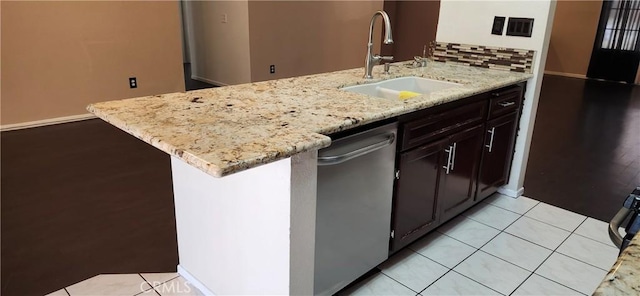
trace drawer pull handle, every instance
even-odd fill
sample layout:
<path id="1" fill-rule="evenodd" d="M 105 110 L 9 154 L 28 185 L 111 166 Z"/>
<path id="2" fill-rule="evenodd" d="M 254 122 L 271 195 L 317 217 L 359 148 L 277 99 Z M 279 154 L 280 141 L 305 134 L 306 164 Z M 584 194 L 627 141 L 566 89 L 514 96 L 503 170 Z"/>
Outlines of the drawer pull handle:
<path id="1" fill-rule="evenodd" d="M 499 93 L 495 92 L 497 93 L 492 93 L 491 96 L 495 97 L 499 97 L 500 95 L 500 93 Z"/>
<path id="2" fill-rule="evenodd" d="M 449 174 L 451 169 L 451 162 L 453 151 L 453 146 L 449 146 L 449 149 L 445 149 L 444 151 L 448 154 L 446 166 L 442 166 L 444 167 L 442 168 L 446 170 L 446 174 Z"/>
<path id="3" fill-rule="evenodd" d="M 500 105 L 502 107 L 507 107 L 511 106 L 515 104 L 515 102 L 501 102 L 497 104 Z"/>
<path id="4" fill-rule="evenodd" d="M 317 161 L 317 166 L 325 166 L 339 164 L 347 161 L 370 153 L 386 147 L 390 145 L 394 142 L 395 138 L 395 133 L 388 133 L 382 141 L 372 144 L 368 146 L 358 148 L 340 155 L 318 156 Z"/>
<path id="5" fill-rule="evenodd" d="M 451 160 L 451 166 L 450 170 L 453 171 L 454 169 L 455 164 L 455 160 L 457 148 L 457 143 L 453 143 L 453 151 L 452 155 L 453 153 Z"/>
<path id="6" fill-rule="evenodd" d="M 495 127 L 494 127 L 489 130 L 488 129 L 488 133 L 490 133 L 490 140 L 488 145 L 485 145 L 485 147 L 489 148 L 488 151 L 489 153 L 492 152 L 493 140 L 494 142 Z"/>

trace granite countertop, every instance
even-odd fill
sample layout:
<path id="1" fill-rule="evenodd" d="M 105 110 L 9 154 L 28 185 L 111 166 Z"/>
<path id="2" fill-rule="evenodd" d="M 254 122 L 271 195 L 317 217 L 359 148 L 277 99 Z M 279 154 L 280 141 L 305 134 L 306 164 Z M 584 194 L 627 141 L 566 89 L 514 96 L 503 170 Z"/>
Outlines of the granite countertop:
<path id="1" fill-rule="evenodd" d="M 635 235 L 628 247 L 624 250 L 615 263 L 600 285 L 596 290 L 594 295 L 640 295 L 640 235 Z"/>
<path id="2" fill-rule="evenodd" d="M 425 68 L 410 68 L 401 63 L 393 63 L 389 74 L 382 73 L 382 66 L 374 66 L 374 79 L 368 81 L 362 78 L 363 68 L 306 76 L 208 89 L 96 103 L 88 106 L 88 110 L 109 123 L 169 154 L 179 158 L 213 176 L 220 177 L 260 165 L 289 157 L 301 152 L 330 146 L 331 139 L 327 135 L 369 123 L 437 105 L 527 80 L 531 74 L 494 70 L 449 63 L 432 62 Z M 417 76 L 460 83 L 460 86 L 405 100 L 390 100 L 342 91 L 341 87 L 378 81 L 403 76 Z"/>

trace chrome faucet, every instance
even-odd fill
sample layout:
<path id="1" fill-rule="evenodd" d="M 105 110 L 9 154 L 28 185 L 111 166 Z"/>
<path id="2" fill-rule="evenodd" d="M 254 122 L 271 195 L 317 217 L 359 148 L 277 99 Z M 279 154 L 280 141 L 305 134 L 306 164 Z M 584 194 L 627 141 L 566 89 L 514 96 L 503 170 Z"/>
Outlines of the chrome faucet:
<path id="1" fill-rule="evenodd" d="M 369 79 L 373 79 L 372 72 L 373 66 L 383 60 L 386 61 L 392 61 L 394 57 L 390 56 L 382 56 L 372 53 L 373 47 L 373 30 L 376 18 L 379 16 L 382 16 L 384 23 L 385 29 L 384 27 L 385 34 L 383 42 L 385 44 L 392 44 L 393 42 L 391 28 L 391 24 L 388 16 L 386 12 L 382 11 L 377 11 L 371 18 L 369 34 L 367 49 L 367 54 L 365 62 L 365 73 L 364 78 Z"/>

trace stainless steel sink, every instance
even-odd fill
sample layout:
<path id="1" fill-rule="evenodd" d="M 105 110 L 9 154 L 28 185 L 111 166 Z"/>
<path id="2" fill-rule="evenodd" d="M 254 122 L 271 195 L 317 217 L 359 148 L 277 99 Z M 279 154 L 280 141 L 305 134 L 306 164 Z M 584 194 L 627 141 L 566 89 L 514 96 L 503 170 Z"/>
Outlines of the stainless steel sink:
<path id="1" fill-rule="evenodd" d="M 455 87 L 462 86 L 462 84 L 411 76 L 412 77 L 404 77 L 386 80 L 375 83 L 352 86 L 340 88 L 345 91 L 363 94 L 371 96 L 389 99 L 400 99 L 401 92 L 412 92 L 421 95 L 427 95 L 430 93 Z M 408 93 L 404 93 L 406 96 Z"/>

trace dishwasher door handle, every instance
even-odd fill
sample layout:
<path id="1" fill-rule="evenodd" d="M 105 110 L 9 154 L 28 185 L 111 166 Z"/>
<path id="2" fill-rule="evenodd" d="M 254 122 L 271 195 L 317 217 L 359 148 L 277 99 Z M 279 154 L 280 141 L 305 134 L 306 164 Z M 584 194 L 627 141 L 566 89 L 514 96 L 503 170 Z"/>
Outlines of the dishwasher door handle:
<path id="1" fill-rule="evenodd" d="M 620 249 L 623 242 L 623 238 L 619 231 L 619 228 L 623 222 L 629 214 L 631 210 L 623 207 L 617 213 L 611 221 L 610 221 L 608 229 L 609 236 L 613 243 Z"/>
<path id="2" fill-rule="evenodd" d="M 623 206 L 609 223 L 608 231 L 611 240 L 620 250 L 624 249 L 628 244 L 630 238 L 623 237 L 619 232 L 619 228 L 623 222 L 627 219 L 628 215 L 632 217 L 626 230 L 635 235 L 637 230 L 637 229 L 632 226 L 635 225 L 635 218 L 632 216 L 640 215 L 640 185 L 625 199 Z"/>
<path id="3" fill-rule="evenodd" d="M 370 145 L 353 150 L 343 154 L 330 156 L 326 156 L 318 157 L 318 161 L 317 165 L 320 166 L 336 165 L 361 156 L 365 155 L 383 148 L 393 143 L 395 139 L 395 133 L 390 133 L 386 135 L 384 140 Z"/>

